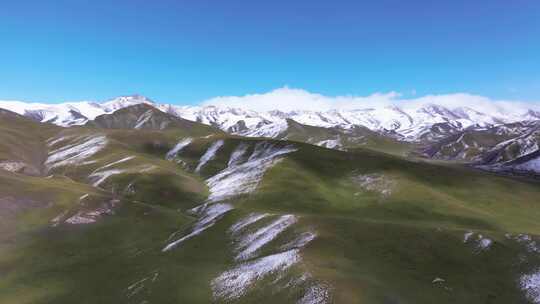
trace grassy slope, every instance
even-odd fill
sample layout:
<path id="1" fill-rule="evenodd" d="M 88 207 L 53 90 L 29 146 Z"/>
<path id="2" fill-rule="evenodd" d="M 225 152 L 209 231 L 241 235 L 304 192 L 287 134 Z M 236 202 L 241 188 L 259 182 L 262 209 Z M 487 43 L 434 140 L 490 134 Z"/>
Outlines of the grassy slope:
<path id="1" fill-rule="evenodd" d="M 6 110 L 0 109 L 0 161 L 17 161 L 26 163 L 29 167 L 28 172 L 37 175 L 43 170 L 42 163 L 46 156 L 44 143 L 46 139 L 59 131 L 59 127 L 49 124 L 40 124 L 30 119 Z"/>
<path id="2" fill-rule="evenodd" d="M 138 104 L 118 110 L 111 114 L 104 114 L 97 117 L 92 121 L 87 122 L 87 126 L 92 126 L 100 128 L 113 129 L 127 129 L 154 130 L 169 130 L 173 129 L 191 134 L 193 136 L 198 136 L 198 134 L 221 133 L 221 131 L 212 127 L 196 122 L 183 119 L 161 111 L 152 106 L 145 104 Z"/>
<path id="3" fill-rule="evenodd" d="M 381 135 L 368 129 L 363 127 L 359 127 L 349 130 L 344 130 L 337 128 L 327 128 L 304 125 L 296 122 L 292 120 L 288 120 L 288 130 L 279 136 L 288 140 L 315 144 L 327 140 L 334 140 L 338 139 L 343 149 L 350 151 L 364 148 L 396 155 L 405 156 L 414 150 L 414 144 L 396 140 L 390 137 Z"/>
<path id="4" fill-rule="evenodd" d="M 282 163 L 267 176 L 259 194 L 245 203 L 245 207 L 278 212 L 293 212 L 303 214 L 306 225 L 312 225 L 321 234 L 308 251 L 308 260 L 313 272 L 336 287 L 336 301 L 340 303 L 434 303 L 476 303 L 507 303 L 522 300 L 522 292 L 518 290 L 516 283 L 519 270 L 516 266 L 518 246 L 504 237 L 505 232 L 521 232 L 536 234 L 540 233 L 539 214 L 536 197 L 540 194 L 538 184 L 516 181 L 458 168 L 447 168 L 421 163 L 412 163 L 368 152 L 354 155 L 325 150 L 303 149 L 290 159 Z M 351 172 L 382 173 L 398 180 L 397 190 L 389 197 L 384 199 L 374 195 L 353 196 L 357 190 L 350 182 L 348 176 Z M 469 230 L 479 231 L 497 241 L 491 251 L 478 252 L 463 242 L 463 233 Z M 431 284 L 435 277 L 445 278 L 448 289 Z M 533 262 L 538 257 L 528 256 Z"/>
<path id="5" fill-rule="evenodd" d="M 89 158 L 95 163 L 82 166 L 59 167 L 48 172 L 52 177 L 30 177 L 25 175 L 2 172 L 0 176 L 0 199 L 11 198 L 18 201 L 31 201 L 31 207 L 8 213 L 2 220 L 3 241 L 0 247 L 0 302 L 35 303 L 114 303 L 126 300 L 126 287 L 157 269 L 161 269 L 160 286 L 163 292 L 162 303 L 172 302 L 185 297 L 185 293 L 169 294 L 173 284 L 180 279 L 177 273 L 186 273 L 185 280 L 191 279 L 195 273 L 208 266 L 209 258 L 198 264 L 191 260 L 179 259 L 161 254 L 160 250 L 169 235 L 193 221 L 191 217 L 178 211 L 193 207 L 205 198 L 207 189 L 199 178 L 164 160 L 164 152 L 171 148 L 179 138 L 185 137 L 188 132 L 176 129 L 163 132 L 149 131 L 111 130 L 78 127 L 67 129 L 56 129 L 45 134 L 37 132 L 40 141 L 32 139 L 20 144 L 29 151 L 35 149 L 46 156 L 45 140 L 51 137 L 76 136 L 98 134 L 107 136 L 109 142 L 106 148 Z M 66 209 L 79 208 L 79 197 L 85 194 L 104 199 L 118 198 L 123 200 L 112 216 L 107 216 L 93 225 L 63 225 L 51 228 L 50 220 Z M 143 165 L 152 165 L 157 168 L 146 174 L 129 173 L 112 176 L 98 188 L 89 186 L 88 175 L 95 169 L 127 156 L 136 156 L 133 160 L 114 167 L 121 169 Z M 194 295 L 209 297 L 207 284 L 194 284 L 190 288 Z M 122 191 L 129 183 L 134 184 L 135 192 L 127 194 Z M 7 210 L 10 206 L 0 200 L 0 210 Z M 190 135 L 208 135 L 207 131 L 194 132 L 190 130 Z M 12 125 L 19 127 L 21 123 L 17 121 Z M 34 145 L 34 140 L 40 145 Z"/>
<path id="6" fill-rule="evenodd" d="M 494 176 L 461 168 L 406 161 L 396 157 L 362 149 L 348 153 L 295 143 L 301 149 L 268 171 L 256 194 L 237 200 L 236 209 L 208 231 L 172 252 L 162 253 L 161 249 L 171 233 L 186 228 L 193 219 L 183 211 L 202 201 L 207 193 L 201 178 L 186 171 L 181 166 L 163 160 L 164 153 L 179 139 L 189 134 L 177 130 L 170 132 L 111 130 L 98 130 L 106 133 L 112 144 L 105 150 L 95 155 L 93 167 L 61 171 L 72 178 L 35 178 L 14 174 L 1 175 L 2 195 L 17 196 L 24 192 L 40 202 L 45 197 L 62 206 L 72 205 L 81 194 L 90 192 L 105 197 L 114 189 L 122 189 L 135 180 L 137 187 L 134 195 L 115 192 L 123 201 L 116 213 L 92 225 L 50 227 L 48 222 L 60 209 L 40 208 L 23 213 L 14 223 L 23 227 L 0 248 L 0 303 L 139 303 L 145 299 L 153 303 L 208 303 L 211 296 L 209 281 L 232 264 L 230 241 L 225 232 L 232 223 L 251 211 L 297 214 L 301 216 L 299 229 L 314 229 L 319 236 L 307 249 L 304 263 L 311 273 L 334 287 L 335 300 L 339 303 L 507 303 L 524 300 L 514 281 L 520 268 L 514 265 L 520 248 L 503 237 L 506 232 L 540 234 L 539 213 L 536 203 L 540 190 L 539 184 Z M 160 168 L 152 174 L 126 174 L 113 177 L 100 190 L 83 184 L 90 170 L 127 155 L 137 155 L 136 162 L 124 165 L 153 164 Z M 350 178 L 354 175 L 379 173 L 396 183 L 391 196 L 383 197 L 376 192 L 363 190 Z M 232 151 L 240 142 L 255 143 L 257 139 L 233 138 L 221 135 L 227 141 L 215 158 L 200 172 L 205 178 L 224 168 Z M 468 244 L 463 244 L 463 233 L 469 230 L 479 231 L 497 241 L 489 251 L 477 252 Z M 181 154 L 189 171 L 215 138 L 199 138 Z M 290 302 L 292 295 L 261 289 L 244 300 L 264 303 Z M 146 277 L 152 278 L 157 270 L 159 276 L 141 292 L 129 299 L 127 287 Z M 90 128 L 74 128 L 63 132 L 98 132 Z M 436 277 L 445 278 L 445 286 L 430 283 Z"/>
<path id="7" fill-rule="evenodd" d="M 540 191 L 537 183 L 494 176 L 460 167 L 411 162 L 367 150 L 347 153 L 303 145 L 300 151 L 282 162 L 268 173 L 257 194 L 242 200 L 239 205 L 244 214 L 252 211 L 300 214 L 304 226 L 313 227 L 321 236 L 310 248 L 307 261 L 313 272 L 335 285 L 338 302 L 355 302 L 374 303 L 399 302 L 431 303 L 435 298 L 441 303 L 471 303 L 482 302 L 505 303 L 522 299 L 523 292 L 518 289 L 517 282 L 520 271 L 530 270 L 532 266 L 516 267 L 518 253 L 527 255 L 516 243 L 505 238 L 506 232 L 538 235 L 540 231 L 539 216 L 536 200 Z M 382 198 L 376 193 L 362 191 L 349 177 L 361 173 L 379 173 L 396 181 L 396 188 L 390 197 Z M 477 252 L 473 244 L 463 244 L 464 233 L 471 230 L 496 240 L 490 251 Z M 220 169 L 236 142 L 229 139 L 220 155 L 209 164 L 208 175 Z M 196 142 L 183 156 L 189 164 L 194 164 L 197 158 L 210 144 L 208 140 Z M 444 277 L 448 284 L 440 287 L 431 282 L 437 277 Z M 365 286 L 366 292 L 356 293 L 356 286 Z M 528 255 L 527 259 L 534 261 L 538 258 Z M 256 301 L 266 301 L 264 295 Z"/>

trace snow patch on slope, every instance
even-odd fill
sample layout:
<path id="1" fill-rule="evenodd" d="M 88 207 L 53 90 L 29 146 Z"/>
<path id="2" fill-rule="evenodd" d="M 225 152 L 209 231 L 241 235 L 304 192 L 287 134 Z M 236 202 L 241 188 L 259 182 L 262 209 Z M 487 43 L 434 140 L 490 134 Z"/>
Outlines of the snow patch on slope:
<path id="1" fill-rule="evenodd" d="M 303 232 L 291 241 L 283 245 L 274 247 L 280 252 L 258 257 L 257 252 L 264 246 L 268 245 L 298 220 L 295 215 L 282 215 L 261 227 L 257 225 L 258 229 L 250 228 L 263 219 L 268 218 L 270 214 L 252 213 L 231 226 L 230 231 L 237 250 L 236 261 L 241 262 L 231 269 L 224 272 L 211 282 L 211 285 L 215 299 L 228 301 L 237 299 L 247 294 L 255 284 L 268 278 L 272 278 L 270 284 L 279 290 L 284 289 L 298 288 L 304 291 L 303 297 L 297 303 L 328 303 L 330 290 L 321 284 L 308 282 L 311 278 L 310 274 L 305 272 L 300 275 L 286 272 L 287 270 L 301 261 L 300 251 L 304 246 L 315 238 L 316 234 L 312 232 Z"/>
<path id="2" fill-rule="evenodd" d="M 95 223 L 98 219 L 105 215 L 110 215 L 114 213 L 113 208 L 121 201 L 117 200 L 110 200 L 112 201 L 102 203 L 98 208 L 91 210 L 79 210 L 73 215 L 63 221 L 64 223 L 76 225 L 87 224 Z M 52 220 L 54 226 L 59 225 L 68 213 L 68 211 L 64 212 Z M 90 196 L 86 194 L 79 198 L 79 202 L 81 202 Z"/>
<path id="3" fill-rule="evenodd" d="M 540 272 L 535 272 L 537 273 L 528 274 L 521 276 L 520 281 L 519 279 L 519 284 L 521 288 L 525 293 L 527 298 L 531 301 L 536 304 L 540 304 Z"/>
<path id="4" fill-rule="evenodd" d="M 524 234 L 518 234 L 514 239 L 519 243 L 523 245 L 524 245 L 527 250 L 528 251 L 532 253 L 540 253 L 540 244 L 536 241 L 531 238 L 531 236 Z"/>
<path id="5" fill-rule="evenodd" d="M 214 158 L 215 158 L 217 152 L 224 144 L 224 140 L 219 140 L 215 142 L 207 149 L 207 150 L 200 159 L 198 164 L 195 170 L 195 172 L 199 172 L 206 163 Z"/>
<path id="6" fill-rule="evenodd" d="M 81 164 L 85 160 L 102 150 L 106 146 L 108 142 L 106 137 L 101 135 L 91 135 L 87 136 L 82 136 L 76 137 L 68 144 L 54 150 L 50 151 L 44 164 L 50 169 L 62 166 Z M 53 140 L 48 144 L 52 147 L 65 140 L 70 139 L 69 137 L 66 137 Z"/>
<path id="7" fill-rule="evenodd" d="M 487 250 L 492 246 L 493 242 L 493 240 L 480 234 L 476 234 L 476 238 L 473 237 L 475 233 L 473 232 L 468 232 L 464 234 L 464 238 L 463 242 L 465 243 L 469 243 L 473 244 L 476 251 L 479 252 Z"/>
<path id="8" fill-rule="evenodd" d="M 243 295 L 257 282 L 271 275 L 275 275 L 279 277 L 281 273 L 300 261 L 301 257 L 298 249 L 291 250 L 271 255 L 259 258 L 239 265 L 230 270 L 226 271 L 212 281 L 211 285 L 215 298 L 230 299 L 238 299 Z"/>
<path id="9" fill-rule="evenodd" d="M 166 158 L 170 160 L 171 159 L 175 157 L 179 152 L 190 144 L 193 140 L 193 139 L 189 137 L 180 141 L 166 154 Z"/>
<path id="10" fill-rule="evenodd" d="M 134 129 L 141 129 L 148 120 L 150 120 L 152 117 L 153 110 L 148 110 L 140 116 L 135 124 Z"/>
<path id="11" fill-rule="evenodd" d="M 317 234 L 313 232 L 309 231 L 302 233 L 296 237 L 296 238 L 282 246 L 281 248 L 285 250 L 293 249 L 297 248 L 297 249 L 305 247 L 307 244 L 314 240 L 317 236 Z"/>
<path id="12" fill-rule="evenodd" d="M 115 175 L 121 174 L 126 172 L 126 170 L 117 169 L 113 169 L 109 170 L 95 172 L 88 176 L 90 180 L 94 180 L 92 184 L 92 186 L 97 187 L 101 184 L 107 179 L 112 176 Z"/>
<path id="13" fill-rule="evenodd" d="M 292 225 L 297 222 L 297 218 L 293 215 L 283 215 L 268 225 L 259 229 L 254 232 L 244 236 L 238 240 L 238 253 L 235 260 L 242 261 L 251 258 L 255 253 L 257 251 L 270 242 Z"/>
<path id="14" fill-rule="evenodd" d="M 321 141 L 316 143 L 316 145 L 327 148 L 332 149 L 337 149 L 342 147 L 341 139 L 339 137 L 335 139 L 330 139 Z"/>
<path id="15" fill-rule="evenodd" d="M 94 170 L 88 177 L 92 182 L 93 187 L 97 187 L 101 184 L 107 179 L 111 176 L 124 173 L 128 171 L 127 169 L 116 169 L 104 170 L 125 162 L 126 162 L 135 158 L 135 156 L 128 156 L 126 157 L 108 164 Z"/>
<path id="16" fill-rule="evenodd" d="M 252 213 L 245 218 L 231 226 L 230 231 L 233 235 L 237 234 L 242 230 L 248 226 L 270 215 L 266 213 L 262 214 L 258 213 Z"/>
<path id="17" fill-rule="evenodd" d="M 225 214 L 229 211 L 233 209 L 232 205 L 228 204 L 218 203 L 207 203 L 203 205 L 190 210 L 195 214 L 199 216 L 198 220 L 192 228 L 190 233 L 166 245 L 161 251 L 165 252 L 175 248 L 183 242 L 199 234 L 207 229 L 211 227 Z"/>
<path id="18" fill-rule="evenodd" d="M 153 170 L 158 168 L 157 166 L 150 164 L 143 164 L 134 166 L 130 166 L 122 168 L 118 168 L 108 169 L 110 168 L 129 161 L 135 158 L 135 156 L 128 156 L 121 159 L 108 164 L 94 170 L 88 177 L 94 187 L 98 187 L 109 178 L 112 176 L 127 173 L 146 173 Z"/>
<path id="19" fill-rule="evenodd" d="M 540 173 L 540 157 L 533 159 L 525 162 L 518 165 L 513 166 L 515 169 L 527 171 L 531 171 L 535 172 Z"/>
<path id="20" fill-rule="evenodd" d="M 86 215 L 82 212 L 77 212 L 76 214 L 65 220 L 65 223 L 77 225 L 82 224 L 88 224 L 96 222 L 96 220 L 94 217 L 90 217 Z"/>
<path id="21" fill-rule="evenodd" d="M 236 149 L 232 153 L 228 162 L 228 167 L 232 167 L 237 165 L 241 162 L 243 157 L 246 153 L 249 147 L 250 146 L 244 143 L 240 143 Z"/>
<path id="22" fill-rule="evenodd" d="M 94 172 L 100 171 L 104 169 L 109 168 L 118 164 L 126 162 L 135 158 L 135 156 L 128 156 L 124 158 L 123 158 L 108 164 L 101 167 L 95 170 Z"/>
<path id="23" fill-rule="evenodd" d="M 353 180 L 363 189 L 367 191 L 372 191 L 380 193 L 383 197 L 387 197 L 391 195 L 396 184 L 394 180 L 382 174 L 375 173 L 373 174 L 361 174 L 353 176 Z"/>
<path id="24" fill-rule="evenodd" d="M 0 162 L 0 169 L 5 170 L 11 172 L 18 172 L 20 171 L 27 166 L 26 163 L 18 161 L 4 161 Z"/>
<path id="25" fill-rule="evenodd" d="M 222 200 L 237 195 L 250 193 L 255 190 L 267 169 L 276 163 L 280 156 L 296 151 L 297 149 L 292 146 L 280 147 L 277 145 L 267 141 L 257 143 L 253 153 L 245 163 L 237 164 L 238 162 L 234 161 L 225 169 L 207 180 L 207 183 L 210 189 L 209 201 L 215 201 Z"/>
<path id="26" fill-rule="evenodd" d="M 331 297 L 330 294 L 330 289 L 328 286 L 321 284 L 314 284 L 308 288 L 308 291 L 304 295 L 297 303 L 300 304 L 324 304 L 329 302 Z"/>

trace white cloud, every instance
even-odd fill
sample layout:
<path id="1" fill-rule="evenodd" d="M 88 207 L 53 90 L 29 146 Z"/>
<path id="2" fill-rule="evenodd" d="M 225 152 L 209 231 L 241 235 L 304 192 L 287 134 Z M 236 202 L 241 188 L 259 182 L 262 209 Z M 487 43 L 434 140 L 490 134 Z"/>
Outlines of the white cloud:
<path id="1" fill-rule="evenodd" d="M 241 108 L 247 108 L 258 111 L 279 110 L 285 111 L 300 110 L 326 110 L 338 108 L 348 108 L 354 105 L 371 106 L 392 104 L 392 101 L 400 95 L 396 92 L 384 93 L 376 93 L 372 95 L 364 97 L 348 96 L 341 96 L 331 97 L 313 93 L 300 89 L 296 89 L 285 87 L 266 93 L 260 94 L 253 94 L 242 96 L 225 96 L 212 98 L 203 102 L 202 105 L 211 105 Z"/>
<path id="2" fill-rule="evenodd" d="M 201 103 L 203 105 L 212 105 L 239 108 L 246 108 L 258 111 L 279 110 L 283 111 L 302 110 L 308 110 L 321 111 L 333 109 L 357 109 L 395 105 L 412 109 L 428 104 L 438 104 L 449 108 L 464 107 L 469 107 L 482 112 L 513 113 L 521 112 L 528 108 L 540 110 L 540 103 L 525 102 L 508 100 L 494 100 L 486 97 L 464 93 L 459 93 L 440 95 L 430 95 L 414 98 L 402 98 L 402 94 L 395 92 L 377 93 L 367 96 L 326 96 L 299 89 L 284 87 L 262 94 L 252 94 L 241 96 L 224 96 L 212 98 Z"/>

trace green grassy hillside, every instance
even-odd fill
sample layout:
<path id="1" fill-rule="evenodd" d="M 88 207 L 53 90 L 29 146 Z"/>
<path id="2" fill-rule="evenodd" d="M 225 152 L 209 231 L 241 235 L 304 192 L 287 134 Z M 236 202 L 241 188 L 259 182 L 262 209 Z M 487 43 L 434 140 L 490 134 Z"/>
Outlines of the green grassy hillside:
<path id="1" fill-rule="evenodd" d="M 88 122 L 86 126 L 91 126 L 110 129 L 125 129 L 148 130 L 172 130 L 170 129 L 182 130 L 189 133 L 194 136 L 205 133 L 217 133 L 221 131 L 212 127 L 199 123 L 183 119 L 161 111 L 151 105 L 145 104 L 139 104 L 120 109 L 110 114 L 100 115 L 93 120 Z"/>
<path id="2" fill-rule="evenodd" d="M 40 124 L 28 118 L 6 110 L 0 109 L 0 168 L 7 169 L 33 175 L 39 175 L 43 172 L 43 168 L 42 164 L 45 158 L 45 140 L 50 136 L 58 132 L 60 128 L 56 126 L 48 124 Z"/>
<path id="3" fill-rule="evenodd" d="M 27 140 L 21 141 L 19 149 L 41 153 L 42 175 L 36 176 L 0 170 L 0 215 L 2 232 L 0 250 L 0 303 L 369 303 L 535 303 L 534 276 L 540 264 L 536 242 L 540 233 L 539 182 L 500 177 L 454 165 L 442 165 L 410 160 L 369 149 L 358 148 L 351 152 L 333 150 L 294 141 L 245 138 L 179 128 L 163 130 L 137 130 L 78 127 L 37 131 Z M 16 128 L 1 124 L 12 132 L 25 127 L 22 121 Z M 17 153 L 6 154 L 5 159 L 13 159 Z"/>
<path id="4" fill-rule="evenodd" d="M 287 129 L 277 137 L 283 139 L 307 143 L 321 146 L 329 148 L 333 148 L 350 151 L 360 148 L 365 148 L 373 150 L 403 156 L 405 156 L 415 149 L 415 144 L 408 142 L 400 141 L 389 136 L 382 135 L 363 127 L 357 127 L 346 130 L 338 128 L 327 128 L 304 125 L 289 119 L 287 121 Z"/>

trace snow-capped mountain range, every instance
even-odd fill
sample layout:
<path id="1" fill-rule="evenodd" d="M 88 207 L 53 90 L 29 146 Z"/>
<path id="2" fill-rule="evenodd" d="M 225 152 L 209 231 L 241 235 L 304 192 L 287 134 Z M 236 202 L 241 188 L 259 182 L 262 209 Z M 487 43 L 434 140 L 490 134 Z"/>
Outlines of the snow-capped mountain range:
<path id="1" fill-rule="evenodd" d="M 16 101 L 0 101 L 0 107 L 42 122 L 46 122 L 53 123 L 57 125 L 65 127 L 77 125 L 82 125 L 86 123 L 90 120 L 94 120 L 98 115 L 108 114 L 120 109 L 134 105 L 143 103 L 155 105 L 153 101 L 141 95 L 132 95 L 130 96 L 123 96 L 101 103 L 87 101 L 53 104 L 31 103 Z"/>
<path id="2" fill-rule="evenodd" d="M 305 125 L 329 128 L 351 129 L 359 126 L 406 141 L 435 140 L 468 129 L 483 129 L 515 122 L 540 120 L 540 111 L 529 109 L 517 109 L 511 113 L 495 112 L 484 112 L 480 109 L 475 109 L 474 106 L 450 108 L 435 104 L 401 107 L 396 105 L 345 110 L 340 109 L 323 111 L 313 111 L 301 110 L 285 112 L 279 110 L 260 112 L 246 109 L 212 106 L 181 106 L 169 104 L 159 104 L 141 95 L 132 95 L 119 97 L 102 103 L 90 102 L 79 102 L 56 104 L 42 104 L 13 101 L 0 101 L 0 107 L 42 122 L 50 122 L 64 127 L 84 124 L 102 114 L 109 114 L 119 109 L 142 103 L 151 105 L 162 111 L 184 119 L 190 120 L 213 126 L 230 133 L 246 136 L 267 137 L 276 137 L 287 128 L 287 118 Z"/>

